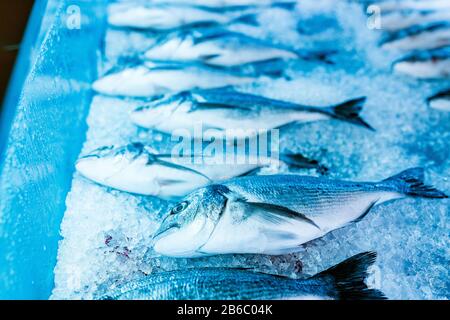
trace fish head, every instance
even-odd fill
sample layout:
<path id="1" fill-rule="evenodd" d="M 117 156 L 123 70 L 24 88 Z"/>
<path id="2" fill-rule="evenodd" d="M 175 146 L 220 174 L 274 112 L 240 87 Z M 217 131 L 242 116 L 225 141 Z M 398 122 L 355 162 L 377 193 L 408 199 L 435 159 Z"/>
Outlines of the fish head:
<path id="1" fill-rule="evenodd" d="M 217 191 L 215 185 L 211 185 L 197 190 L 187 196 L 180 202 L 173 206 L 162 222 L 160 227 L 156 232 L 153 237 L 154 250 L 160 254 L 175 257 L 196 257 L 204 255 L 200 249 L 206 244 L 212 233 L 221 215 L 225 209 L 227 200 L 223 194 Z"/>
<path id="2" fill-rule="evenodd" d="M 180 115 L 187 113 L 191 110 L 193 104 L 190 98 L 190 94 L 187 92 L 183 92 L 178 94 L 165 97 L 165 98 L 156 100 L 141 106 L 132 111 L 130 115 L 131 120 L 137 125 L 146 128 L 157 128 L 171 120 L 173 114 Z"/>
<path id="3" fill-rule="evenodd" d="M 76 168 L 79 173 L 85 177 L 97 183 L 130 192 L 142 193 L 139 190 L 143 182 L 142 177 L 142 172 L 149 160 L 149 149 L 141 143 L 131 143 L 127 145 L 119 147 L 110 146 L 106 146 L 98 148 L 85 155 L 78 160 L 76 164 Z M 145 179 L 152 179 L 151 176 L 146 175 Z M 143 194 L 152 194 L 147 192 Z"/>
<path id="4" fill-rule="evenodd" d="M 144 65 L 133 65 L 122 68 L 113 68 L 103 76 L 92 83 L 92 89 L 97 92 L 105 95 L 116 96 L 126 96 L 147 97 L 157 93 L 154 91 L 156 90 L 151 76 L 149 76 L 150 69 Z"/>

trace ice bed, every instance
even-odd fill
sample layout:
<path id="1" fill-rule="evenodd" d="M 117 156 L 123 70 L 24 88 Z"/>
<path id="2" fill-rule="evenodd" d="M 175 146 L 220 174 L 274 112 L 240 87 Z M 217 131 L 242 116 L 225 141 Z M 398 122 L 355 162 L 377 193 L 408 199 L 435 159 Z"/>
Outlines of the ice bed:
<path id="1" fill-rule="evenodd" d="M 250 267 L 270 273 L 298 277 L 315 273 L 361 251 L 374 250 L 379 256 L 370 281 L 392 299 L 448 299 L 450 294 L 449 267 L 449 200 L 431 201 L 416 199 L 406 199 L 378 206 L 362 221 L 331 233 L 304 246 L 298 253 L 282 256 L 232 255 L 193 259 L 176 259 L 156 256 L 151 247 L 151 238 L 169 204 L 159 199 L 132 195 L 92 183 L 74 171 L 74 163 L 80 155 L 102 145 L 122 145 L 134 141 L 143 141 L 157 148 L 168 148 L 168 139 L 161 134 L 136 128 L 129 120 L 128 113 L 142 101 L 93 94 L 89 84 L 119 62 L 121 57 L 142 50 L 154 40 L 150 34 L 110 28 L 105 23 L 106 1 L 65 1 L 49 0 L 36 3 L 8 94 L 2 119 L 0 177 L 0 298 L 43 299 L 93 299 L 122 283 L 156 272 L 204 266 Z M 285 45 L 318 46 L 339 50 L 334 66 L 295 62 L 286 66 L 290 80 L 263 78 L 255 84 L 243 86 L 240 90 L 311 105 L 329 105 L 351 97 L 368 96 L 363 115 L 377 132 L 335 121 L 290 126 L 281 133 L 281 148 L 300 152 L 319 159 L 330 168 L 330 177 L 366 181 L 380 180 L 410 167 L 421 166 L 425 168 L 427 182 L 448 193 L 450 189 L 450 113 L 427 108 L 425 98 L 449 85 L 450 81 L 426 82 L 392 74 L 389 66 L 392 57 L 377 47 L 378 33 L 365 27 L 367 17 L 359 4 L 353 2 L 301 1 L 303 7 L 294 15 L 277 8 L 268 8 L 260 17 L 264 28 L 259 30 L 237 25 L 237 30 L 259 37 L 274 38 Z M 311 22 L 320 17 L 328 22 L 313 24 L 320 30 L 299 35 L 296 26 L 299 18 Z M 298 170 L 299 174 L 318 175 L 314 170 Z M 77 13 L 82 18 L 77 26 Z M 268 169 L 261 174 L 273 173 Z"/>

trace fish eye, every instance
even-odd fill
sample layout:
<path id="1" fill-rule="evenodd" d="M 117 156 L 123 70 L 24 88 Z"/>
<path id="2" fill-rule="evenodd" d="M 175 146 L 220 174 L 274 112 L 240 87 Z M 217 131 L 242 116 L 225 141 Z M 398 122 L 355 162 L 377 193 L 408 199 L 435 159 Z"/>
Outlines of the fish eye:
<path id="1" fill-rule="evenodd" d="M 184 201 L 178 204 L 171 210 L 170 214 L 177 214 L 181 212 L 186 209 L 189 204 L 189 202 L 188 201 Z"/>

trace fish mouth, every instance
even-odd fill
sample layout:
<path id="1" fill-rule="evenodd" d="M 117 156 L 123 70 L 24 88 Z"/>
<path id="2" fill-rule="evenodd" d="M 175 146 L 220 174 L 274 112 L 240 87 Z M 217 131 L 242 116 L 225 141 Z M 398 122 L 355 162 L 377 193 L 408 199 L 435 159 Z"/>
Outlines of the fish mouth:
<path id="1" fill-rule="evenodd" d="M 105 153 L 107 153 L 113 150 L 116 147 L 113 145 L 109 145 L 107 146 L 103 146 L 95 149 L 84 155 L 80 157 L 79 157 L 78 161 L 83 159 L 90 158 L 102 158 L 100 157 L 105 156 Z"/>
<path id="2" fill-rule="evenodd" d="M 152 240 L 152 244 L 154 244 L 164 236 L 171 234 L 180 229 L 181 226 L 178 224 L 173 224 L 169 226 L 169 227 L 162 230 L 159 230 L 153 235 Z"/>

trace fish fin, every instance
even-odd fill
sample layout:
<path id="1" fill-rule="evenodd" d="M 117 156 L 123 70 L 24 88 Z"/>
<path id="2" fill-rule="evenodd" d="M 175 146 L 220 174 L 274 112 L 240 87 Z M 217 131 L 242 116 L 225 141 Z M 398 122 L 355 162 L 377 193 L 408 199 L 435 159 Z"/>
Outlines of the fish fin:
<path id="1" fill-rule="evenodd" d="M 344 261 L 324 271 L 319 273 L 312 277 L 316 279 L 319 278 L 331 279 L 337 293 L 337 298 L 344 300 L 384 300 L 388 298 L 379 290 L 369 288 L 365 282 L 368 275 L 367 269 L 376 261 L 376 252 L 364 252 L 359 254 L 355 255 Z"/>
<path id="2" fill-rule="evenodd" d="M 449 98 L 450 100 L 450 89 L 447 90 L 443 91 L 442 91 L 435 94 L 427 98 L 427 99 L 428 104 L 431 100 L 439 98 Z"/>
<path id="3" fill-rule="evenodd" d="M 208 181 L 210 182 L 212 181 L 209 177 L 202 173 L 194 169 L 178 164 L 163 160 L 160 159 L 163 157 L 158 157 L 158 155 L 149 155 L 149 159 L 147 163 L 147 164 L 156 163 L 161 164 L 161 165 L 177 169 L 190 172 L 198 175 L 204 178 Z"/>
<path id="4" fill-rule="evenodd" d="M 317 160 L 308 158 L 299 153 L 281 153 L 280 156 L 280 160 L 284 163 L 289 167 L 296 168 L 312 168 L 316 169 L 319 173 L 324 174 L 328 171 L 328 168 L 320 164 Z"/>
<path id="5" fill-rule="evenodd" d="M 245 14 L 247 15 L 243 15 L 233 20 L 232 19 L 232 23 L 238 23 L 245 24 L 253 26 L 259 26 L 259 22 L 256 14 Z"/>
<path id="6" fill-rule="evenodd" d="M 374 201 L 369 204 L 369 205 L 363 213 L 357 218 L 352 222 L 354 222 L 356 223 L 361 221 L 371 210 L 379 200 L 380 199 L 378 199 Z"/>
<path id="7" fill-rule="evenodd" d="M 194 34 L 193 41 L 194 45 L 196 45 L 204 42 L 209 41 L 223 37 L 232 33 L 233 32 L 231 32 L 227 30 L 218 30 L 220 31 L 212 32 L 208 33 L 204 32 L 203 33 L 199 32 L 196 34 Z"/>
<path id="8" fill-rule="evenodd" d="M 363 119 L 360 117 L 360 113 L 366 100 L 366 97 L 361 97 L 355 99 L 349 100 L 337 105 L 328 108 L 330 112 L 332 117 L 358 125 L 366 128 L 372 131 L 376 130 L 371 126 Z"/>
<path id="9" fill-rule="evenodd" d="M 294 2 L 276 2 L 271 4 L 271 6 L 275 8 L 279 8 L 290 11 L 294 10 L 297 4 L 297 3 L 293 1 Z"/>
<path id="10" fill-rule="evenodd" d="M 263 217 L 267 220 L 271 222 L 276 223 L 280 222 L 284 218 L 289 218 L 303 221 L 308 223 L 314 226 L 319 229 L 320 228 L 314 221 L 307 217 L 303 214 L 292 210 L 286 207 L 268 203 L 251 202 L 245 201 L 246 204 L 253 208 L 262 209 L 264 213 Z"/>
<path id="11" fill-rule="evenodd" d="M 436 198 L 448 198 L 448 196 L 443 192 L 431 186 L 426 185 L 424 182 L 424 169 L 417 167 L 408 169 L 400 173 L 382 181 L 384 183 L 392 187 L 392 186 L 398 191 L 404 194 L 415 197 Z"/>
<path id="12" fill-rule="evenodd" d="M 261 168 L 259 167 L 252 169 L 236 177 L 252 176 L 256 174 L 257 172 L 261 170 Z"/>
<path id="13" fill-rule="evenodd" d="M 216 58 L 220 56 L 220 54 L 207 54 L 205 55 L 201 55 L 199 58 L 203 61 L 207 62 L 209 60 Z"/>

